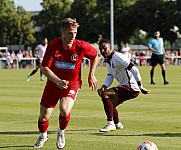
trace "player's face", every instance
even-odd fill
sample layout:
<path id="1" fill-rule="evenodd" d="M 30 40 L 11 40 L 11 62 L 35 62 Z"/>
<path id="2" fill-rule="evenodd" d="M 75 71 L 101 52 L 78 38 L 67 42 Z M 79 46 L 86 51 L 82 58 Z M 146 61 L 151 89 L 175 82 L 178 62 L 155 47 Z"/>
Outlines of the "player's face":
<path id="1" fill-rule="evenodd" d="M 68 27 L 70 28 L 66 28 L 63 30 L 62 30 L 61 34 L 62 32 L 63 43 L 64 41 L 65 46 L 72 47 L 73 42 L 77 34 L 77 27 Z"/>
<path id="2" fill-rule="evenodd" d="M 48 42 L 47 38 L 46 40 L 45 38 L 42 42 L 42 45 L 46 45 Z"/>
<path id="3" fill-rule="evenodd" d="M 109 43 L 101 43 L 103 44 L 99 44 L 99 48 L 101 55 L 105 58 L 107 58 L 110 54 L 111 56 L 112 51 L 111 47 Z"/>
<path id="4" fill-rule="evenodd" d="M 158 32 L 157 30 L 154 34 L 155 38 L 159 38 L 160 34 L 159 30 Z"/>

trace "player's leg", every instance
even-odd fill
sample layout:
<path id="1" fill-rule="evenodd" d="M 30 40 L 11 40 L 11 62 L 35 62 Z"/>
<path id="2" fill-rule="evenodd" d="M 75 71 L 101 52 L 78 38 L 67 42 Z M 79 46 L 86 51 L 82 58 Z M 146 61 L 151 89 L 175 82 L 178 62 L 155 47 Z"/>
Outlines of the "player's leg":
<path id="1" fill-rule="evenodd" d="M 120 121 L 117 109 L 116 110 L 116 106 L 113 110 L 113 117 L 114 123 L 116 127 L 116 129 L 123 129 L 123 126 L 121 122 Z"/>
<path id="2" fill-rule="evenodd" d="M 40 69 L 40 81 L 44 81 L 45 79 L 43 78 L 43 74 Z"/>
<path id="3" fill-rule="evenodd" d="M 58 149 L 62 149 L 65 145 L 65 130 L 68 125 L 68 124 L 70 120 L 70 113 L 74 105 L 74 103 L 78 94 L 79 88 L 78 86 L 74 86 L 70 87 L 66 90 L 63 91 L 60 97 L 61 101 L 60 99 L 60 104 L 59 106 L 60 110 L 59 123 L 59 127 L 57 135 L 57 140 L 56 144 Z"/>
<path id="4" fill-rule="evenodd" d="M 103 92 L 101 96 L 104 107 L 104 111 L 105 111 L 107 117 L 107 121 L 108 121 L 105 127 L 101 128 L 100 131 L 101 132 L 106 132 L 115 130 L 116 128 L 114 120 L 115 120 L 117 124 L 119 123 L 118 110 L 117 112 L 116 105 L 117 107 L 120 103 L 119 104 L 119 99 L 117 95 L 113 89 L 112 87 L 111 89 L 107 89 Z"/>
<path id="5" fill-rule="evenodd" d="M 35 66 L 37 67 L 27 76 L 27 81 L 30 81 L 31 76 L 32 76 L 38 71 L 40 67 L 39 66 Z"/>
<path id="6" fill-rule="evenodd" d="M 40 106 L 40 112 L 38 122 L 38 127 L 40 134 L 40 135 L 37 141 L 34 146 L 34 148 L 38 148 L 43 147 L 43 145 L 48 139 L 47 131 L 49 126 L 49 119 L 53 110 L 53 108 L 48 108 L 41 105 Z"/>
<path id="7" fill-rule="evenodd" d="M 40 70 L 40 81 L 44 81 L 45 79 L 43 77 L 43 72 L 42 74 L 41 69 Z M 41 66 L 42 62 L 40 62 L 39 67 L 40 68 L 41 68 Z"/>
<path id="8" fill-rule="evenodd" d="M 57 134 L 57 140 L 56 144 L 58 149 L 60 149 L 64 148 L 65 144 L 65 130 L 68 125 L 68 124 L 70 120 L 70 113 L 74 105 L 74 99 L 73 99 L 70 97 L 63 97 L 60 101 L 60 106 L 59 104 L 60 109 L 59 122 L 59 128 Z"/>
<path id="9" fill-rule="evenodd" d="M 40 112 L 38 122 L 38 126 L 40 133 L 40 135 L 37 141 L 34 146 L 35 148 L 39 148 L 44 146 L 43 145 L 47 140 L 48 139 L 47 132 L 49 125 L 49 119 L 53 110 L 53 109 L 56 105 L 59 99 L 60 92 L 61 92 L 59 88 L 54 87 L 50 86 L 47 84 L 44 89 L 44 91 L 41 99 L 40 106 Z"/>
<path id="10" fill-rule="evenodd" d="M 164 59 L 162 55 L 161 54 L 159 61 L 159 63 L 161 67 L 163 80 L 164 80 L 164 85 L 166 85 L 170 83 L 167 81 L 166 80 L 166 73 L 165 68 Z"/>
<path id="11" fill-rule="evenodd" d="M 153 85 L 155 84 L 153 80 L 154 72 L 155 66 L 152 66 L 150 72 L 150 81 L 151 79 L 150 84 L 154 84 Z"/>
<path id="12" fill-rule="evenodd" d="M 151 59 L 151 64 L 150 77 L 150 81 L 151 79 L 150 84 L 154 85 L 155 84 L 153 79 L 154 75 L 154 71 L 156 64 L 157 66 L 158 60 L 158 56 L 154 54 L 152 54 Z"/>

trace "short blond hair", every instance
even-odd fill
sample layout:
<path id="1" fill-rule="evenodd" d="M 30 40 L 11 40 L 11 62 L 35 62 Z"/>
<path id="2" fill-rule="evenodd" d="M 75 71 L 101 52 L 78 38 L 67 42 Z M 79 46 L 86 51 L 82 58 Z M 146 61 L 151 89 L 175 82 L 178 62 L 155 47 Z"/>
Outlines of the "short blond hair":
<path id="1" fill-rule="evenodd" d="M 66 18 L 62 20 L 60 25 L 60 29 L 70 27 L 74 27 L 78 28 L 80 26 L 76 21 L 76 19 L 68 18 Z"/>

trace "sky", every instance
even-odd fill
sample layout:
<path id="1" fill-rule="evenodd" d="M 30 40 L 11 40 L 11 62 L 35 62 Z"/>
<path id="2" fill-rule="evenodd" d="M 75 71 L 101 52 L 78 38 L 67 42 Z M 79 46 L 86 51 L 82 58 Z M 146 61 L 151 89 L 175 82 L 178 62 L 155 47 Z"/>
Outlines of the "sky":
<path id="1" fill-rule="evenodd" d="M 21 6 L 27 11 L 38 11 L 42 10 L 42 8 L 40 4 L 42 1 L 43 0 L 14 0 L 15 6 Z"/>

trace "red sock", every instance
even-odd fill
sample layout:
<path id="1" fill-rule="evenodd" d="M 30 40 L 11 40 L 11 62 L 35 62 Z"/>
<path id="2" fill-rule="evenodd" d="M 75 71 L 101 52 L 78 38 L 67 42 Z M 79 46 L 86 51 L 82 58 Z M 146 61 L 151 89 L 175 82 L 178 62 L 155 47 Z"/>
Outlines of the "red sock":
<path id="1" fill-rule="evenodd" d="M 49 120 L 47 120 L 43 122 L 42 123 L 39 119 L 38 122 L 38 128 L 41 133 L 43 133 L 47 131 L 49 124 Z"/>
<path id="2" fill-rule="evenodd" d="M 117 109 L 115 107 L 113 110 L 113 115 L 114 123 L 116 124 L 120 122 Z"/>
<path id="3" fill-rule="evenodd" d="M 102 100 L 104 105 L 104 109 L 107 116 L 107 121 L 112 121 L 113 119 L 113 106 L 112 102 L 110 98 L 103 98 Z"/>
<path id="4" fill-rule="evenodd" d="M 70 120 L 70 114 L 69 112 L 68 116 L 65 117 L 60 115 L 59 118 L 59 126 L 61 130 L 63 130 L 67 127 Z"/>

